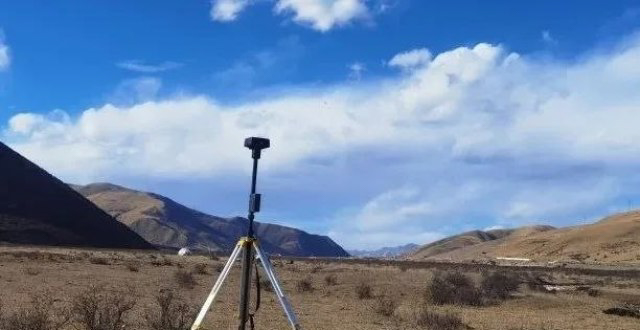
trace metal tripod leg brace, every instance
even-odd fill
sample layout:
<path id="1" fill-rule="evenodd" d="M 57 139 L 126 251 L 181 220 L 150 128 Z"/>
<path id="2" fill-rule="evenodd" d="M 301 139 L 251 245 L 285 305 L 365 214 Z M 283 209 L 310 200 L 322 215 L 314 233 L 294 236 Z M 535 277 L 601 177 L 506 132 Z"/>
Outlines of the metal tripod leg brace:
<path id="1" fill-rule="evenodd" d="M 290 304 L 279 283 L 274 270 L 268 257 L 260 247 L 257 240 L 243 236 L 237 243 L 226 264 L 219 276 L 192 326 L 191 330 L 199 330 L 203 320 L 210 307 L 214 301 L 222 285 L 226 279 L 234 263 L 245 249 L 254 250 L 259 260 L 264 271 L 267 276 L 282 307 L 290 325 L 293 330 L 299 330 L 301 329 L 296 316 Z M 243 324 L 239 325 L 244 328 Z"/>

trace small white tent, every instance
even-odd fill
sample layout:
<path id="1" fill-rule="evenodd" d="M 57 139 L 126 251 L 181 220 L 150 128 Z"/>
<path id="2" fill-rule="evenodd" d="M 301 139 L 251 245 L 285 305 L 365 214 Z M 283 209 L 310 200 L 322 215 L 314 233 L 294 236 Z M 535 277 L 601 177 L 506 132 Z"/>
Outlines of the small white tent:
<path id="1" fill-rule="evenodd" d="M 191 254 L 191 250 L 189 248 L 185 247 L 181 248 L 178 252 L 178 255 L 181 256 L 183 256 Z"/>

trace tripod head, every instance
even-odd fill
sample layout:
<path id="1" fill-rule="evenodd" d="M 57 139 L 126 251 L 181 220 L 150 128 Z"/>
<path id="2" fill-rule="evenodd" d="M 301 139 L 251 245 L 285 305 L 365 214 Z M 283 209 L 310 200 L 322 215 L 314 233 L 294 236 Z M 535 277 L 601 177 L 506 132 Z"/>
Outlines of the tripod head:
<path id="1" fill-rule="evenodd" d="M 245 139 L 244 144 L 245 147 L 251 149 L 252 151 L 252 158 L 257 159 L 259 159 L 261 155 L 261 151 L 262 149 L 266 149 L 270 147 L 270 140 L 265 138 L 255 137 L 250 137 Z"/>

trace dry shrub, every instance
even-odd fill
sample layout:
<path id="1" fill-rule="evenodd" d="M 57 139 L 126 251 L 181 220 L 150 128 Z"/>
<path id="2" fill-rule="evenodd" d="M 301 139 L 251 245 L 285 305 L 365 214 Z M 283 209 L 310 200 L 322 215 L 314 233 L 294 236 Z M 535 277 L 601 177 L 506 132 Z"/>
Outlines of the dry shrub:
<path id="1" fill-rule="evenodd" d="M 383 296 L 379 296 L 376 300 L 374 307 L 374 311 L 378 314 L 387 317 L 393 316 L 398 305 L 397 301 L 389 297 Z"/>
<path id="2" fill-rule="evenodd" d="M 600 290 L 594 288 L 590 288 L 587 290 L 587 294 L 592 297 L 597 297 L 601 295 L 602 294 Z"/>
<path id="3" fill-rule="evenodd" d="M 69 321 L 70 315 L 68 310 L 60 308 L 56 308 L 50 294 L 46 293 L 43 293 L 32 296 L 30 305 L 27 308 L 6 317 L 1 313 L 1 303 L 0 306 L 0 329 L 7 330 L 54 330 L 63 329 Z"/>
<path id="4" fill-rule="evenodd" d="M 128 313 L 132 310 L 136 303 L 135 299 L 129 291 L 112 292 L 108 291 L 102 286 L 92 286 L 80 294 L 75 297 L 72 303 L 72 309 L 76 324 L 80 326 L 76 329 L 89 330 L 120 330 L 126 327 L 125 319 Z"/>
<path id="5" fill-rule="evenodd" d="M 475 306 L 481 306 L 483 303 L 482 295 L 469 276 L 458 272 L 451 272 L 453 273 L 435 274 L 433 279 L 427 289 L 427 299 L 437 305 L 451 304 Z"/>
<path id="6" fill-rule="evenodd" d="M 461 319 L 457 315 L 449 313 L 444 314 L 430 311 L 423 307 L 421 311 L 418 314 L 415 321 L 418 326 L 436 330 L 456 330 L 465 328 L 465 326 Z"/>
<path id="7" fill-rule="evenodd" d="M 181 287 L 189 289 L 193 289 L 197 284 L 195 278 L 192 273 L 183 270 L 179 270 L 174 273 L 174 277 L 176 281 Z"/>
<path id="8" fill-rule="evenodd" d="M 356 285 L 355 290 L 357 297 L 362 300 L 363 299 L 369 299 L 373 297 L 373 291 L 370 285 L 364 282 L 361 282 Z"/>
<path id="9" fill-rule="evenodd" d="M 202 275 L 208 275 L 207 269 L 207 265 L 203 263 L 201 263 L 195 265 L 193 271 L 194 273 Z"/>
<path id="10" fill-rule="evenodd" d="M 187 304 L 182 297 L 178 296 L 172 289 L 162 289 L 156 296 L 156 302 L 159 309 L 157 312 L 147 311 L 144 318 L 149 329 L 154 330 L 189 330 L 196 315 L 196 310 Z"/>
<path id="11" fill-rule="evenodd" d="M 300 293 L 306 292 L 310 292 L 314 291 L 313 285 L 312 284 L 311 279 L 307 278 L 300 280 L 297 281 L 296 286 L 296 291 Z"/>
<path id="12" fill-rule="evenodd" d="M 23 269 L 23 273 L 27 275 L 32 276 L 38 275 L 41 273 L 40 269 L 32 267 L 27 267 Z"/>
<path id="13" fill-rule="evenodd" d="M 324 281 L 327 285 L 332 286 L 337 284 L 337 276 L 334 274 L 329 274 L 324 277 Z"/>
<path id="14" fill-rule="evenodd" d="M 490 274 L 484 274 L 480 284 L 481 289 L 486 296 L 491 299 L 499 299 L 503 300 L 509 298 L 513 292 L 517 291 L 522 281 L 518 275 L 504 272 L 494 272 Z"/>
<path id="15" fill-rule="evenodd" d="M 153 256 L 152 254 L 152 258 L 151 265 L 156 266 L 173 266 L 173 262 L 168 258 L 163 256 L 164 257 L 158 258 L 157 256 Z"/>
<path id="16" fill-rule="evenodd" d="M 217 273 L 221 273 L 223 271 L 224 267 L 222 264 L 219 264 L 214 267 L 214 268 Z"/>
<path id="17" fill-rule="evenodd" d="M 108 259 L 103 257 L 93 257 L 88 260 L 93 264 L 102 265 L 110 265 L 110 263 Z"/>
<path id="18" fill-rule="evenodd" d="M 273 292 L 273 288 L 271 282 L 267 279 L 264 279 L 260 280 L 260 285 L 261 289 L 262 289 L 269 292 Z"/>
<path id="19" fill-rule="evenodd" d="M 310 273 L 316 273 L 322 270 L 322 266 L 317 266 L 313 267 L 310 271 Z"/>
<path id="20" fill-rule="evenodd" d="M 134 272 L 138 272 L 140 267 L 140 264 L 136 262 L 130 262 L 126 264 L 126 267 L 129 271 Z"/>

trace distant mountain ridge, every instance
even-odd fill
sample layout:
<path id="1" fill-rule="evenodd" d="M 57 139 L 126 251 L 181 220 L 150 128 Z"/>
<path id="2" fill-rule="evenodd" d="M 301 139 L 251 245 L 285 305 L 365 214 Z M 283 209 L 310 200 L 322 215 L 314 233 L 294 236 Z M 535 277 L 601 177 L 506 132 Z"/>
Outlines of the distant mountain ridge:
<path id="1" fill-rule="evenodd" d="M 214 216 L 189 208 L 161 195 L 138 191 L 108 183 L 95 183 L 84 186 L 70 185 L 76 190 L 104 210 L 129 227 L 148 241 L 157 246 L 176 248 L 187 247 L 194 249 L 208 249 L 227 252 L 232 250 L 239 237 L 245 235 L 249 220 L 242 218 L 225 218 Z M 328 237 L 310 234 L 298 229 L 272 224 L 256 222 L 254 227 L 264 249 L 270 253 L 290 256 L 345 257 L 349 255 L 345 250 Z"/>
<path id="2" fill-rule="evenodd" d="M 154 247 L 138 235 L 106 213 L 55 177 L 2 143 L 0 143 L 0 242 L 18 244 L 95 247 L 106 248 L 139 248 L 150 249 Z"/>
<path id="3" fill-rule="evenodd" d="M 420 245 L 412 243 L 407 244 L 399 246 L 391 247 L 385 247 L 373 250 L 347 250 L 351 255 L 356 257 L 371 258 L 395 258 L 404 256 L 412 253 L 420 247 Z"/>

